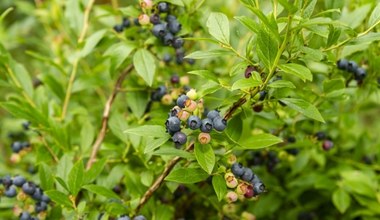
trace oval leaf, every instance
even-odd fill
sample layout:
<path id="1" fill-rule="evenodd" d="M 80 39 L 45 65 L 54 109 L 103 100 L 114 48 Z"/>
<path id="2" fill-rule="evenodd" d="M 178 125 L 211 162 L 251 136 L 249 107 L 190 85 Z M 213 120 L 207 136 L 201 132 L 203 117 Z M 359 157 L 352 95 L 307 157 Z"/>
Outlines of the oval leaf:
<path id="1" fill-rule="evenodd" d="M 380 4 L 377 4 L 377 5 L 372 12 L 369 19 L 368 24 L 368 28 L 373 27 L 371 26 L 378 24 L 376 23 L 380 22 Z"/>
<path id="2" fill-rule="evenodd" d="M 203 51 L 196 51 L 186 56 L 185 58 L 197 59 L 201 59 L 210 58 L 215 59 L 215 57 L 230 55 L 232 55 L 231 51 L 220 49 L 215 49 L 217 50 Z"/>
<path id="3" fill-rule="evenodd" d="M 223 199 L 227 192 L 227 188 L 225 179 L 220 175 L 214 175 L 212 179 L 212 184 L 215 192 L 219 201 L 221 201 Z"/>
<path id="4" fill-rule="evenodd" d="M 257 54 L 261 62 L 270 70 L 274 67 L 274 61 L 277 55 L 278 47 L 278 41 L 274 38 L 272 34 L 271 34 L 267 31 L 263 29 L 259 31 L 257 38 Z"/>
<path id="5" fill-rule="evenodd" d="M 206 171 L 209 174 L 211 174 L 214 166 L 215 164 L 215 155 L 211 145 L 207 144 L 208 145 L 203 145 L 196 143 L 195 146 L 194 152 L 197 160 L 202 169 Z"/>
<path id="6" fill-rule="evenodd" d="M 68 187 L 72 195 L 76 196 L 77 194 L 80 190 L 84 182 L 84 168 L 83 163 L 80 159 L 73 167 L 70 171 L 70 172 L 68 176 Z"/>
<path id="7" fill-rule="evenodd" d="M 262 85 L 261 84 L 261 82 L 252 78 L 247 79 L 243 78 L 238 80 L 232 85 L 231 90 L 231 91 L 239 89 L 246 89 L 258 86 Z"/>
<path id="8" fill-rule="evenodd" d="M 229 26 L 229 22 L 227 16 L 222 13 L 213 13 L 215 12 L 211 13 L 207 21 L 207 25 L 209 33 L 216 39 L 222 43 L 229 45 L 230 33 Z"/>
<path id="9" fill-rule="evenodd" d="M 311 72 L 307 67 L 297 64 L 291 63 L 287 63 L 289 64 L 283 64 L 278 66 L 280 69 L 286 73 L 288 73 L 296 76 L 305 81 L 307 80 L 312 81 L 313 77 L 312 73 Z"/>
<path id="10" fill-rule="evenodd" d="M 291 108 L 303 114 L 307 117 L 311 118 L 324 123 L 325 122 L 322 116 L 316 107 L 314 106 L 310 103 L 305 101 L 306 100 L 291 98 L 285 98 L 281 99 L 281 101 Z"/>
<path id="11" fill-rule="evenodd" d="M 333 192 L 332 199 L 333 203 L 335 206 L 339 211 L 339 212 L 343 213 L 347 210 L 350 205 L 351 199 L 348 193 L 341 188 L 340 188 Z"/>
<path id="12" fill-rule="evenodd" d="M 180 169 L 173 170 L 165 179 L 165 180 L 175 182 L 189 184 L 196 183 L 205 180 L 209 175 L 203 170 L 199 168 L 178 168 Z"/>
<path id="13" fill-rule="evenodd" d="M 137 72 L 138 76 L 139 74 L 149 86 L 152 86 L 153 81 L 156 69 L 156 65 L 155 62 L 154 57 L 148 50 L 144 49 L 139 49 L 134 55 L 133 59 L 133 63 Z"/>
<path id="14" fill-rule="evenodd" d="M 114 198 L 118 199 L 119 197 L 111 190 L 103 186 L 91 184 L 92 185 L 87 185 L 83 186 L 83 188 L 89 191 L 98 195 L 105 196 L 103 197 L 110 198 Z"/>
<path id="15" fill-rule="evenodd" d="M 132 134 L 140 136 L 153 137 L 162 137 L 162 138 L 170 136 L 166 133 L 166 129 L 162 126 L 158 125 L 143 125 L 145 126 L 141 126 L 125 130 L 124 133 Z"/>
<path id="16" fill-rule="evenodd" d="M 43 192 L 46 193 L 51 200 L 60 205 L 66 206 L 68 207 L 72 207 L 72 204 L 69 198 L 69 196 L 59 191 L 55 190 L 50 190 Z"/>
<path id="17" fill-rule="evenodd" d="M 270 134 L 266 133 L 262 134 L 260 134 L 251 136 L 248 138 L 244 140 L 240 141 L 241 148 L 246 149 L 256 149 L 268 147 L 273 145 L 276 144 L 283 142 L 284 141 L 280 138 Z"/>

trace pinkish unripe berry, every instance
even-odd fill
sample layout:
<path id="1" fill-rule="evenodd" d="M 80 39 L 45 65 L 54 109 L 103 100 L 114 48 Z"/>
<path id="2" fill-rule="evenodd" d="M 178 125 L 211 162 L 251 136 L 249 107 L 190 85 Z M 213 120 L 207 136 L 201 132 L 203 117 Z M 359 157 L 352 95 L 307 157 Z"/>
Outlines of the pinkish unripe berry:
<path id="1" fill-rule="evenodd" d="M 230 188 L 234 188 L 238 185 L 238 181 L 235 177 L 234 174 L 229 172 L 230 173 L 226 173 L 224 177 L 225 177 L 227 187 Z"/>
<path id="2" fill-rule="evenodd" d="M 150 19 L 148 15 L 146 14 L 141 14 L 138 18 L 139 24 L 142 25 L 146 25 L 150 23 Z"/>
<path id="3" fill-rule="evenodd" d="M 187 76 L 184 76 L 180 77 L 180 85 L 185 86 L 183 85 L 188 85 L 190 80 L 189 81 L 189 77 Z"/>
<path id="4" fill-rule="evenodd" d="M 248 186 L 249 185 L 245 183 L 241 183 L 237 186 L 236 191 L 237 193 L 241 195 L 245 195 L 247 191 Z"/>
<path id="5" fill-rule="evenodd" d="M 226 199 L 228 203 L 232 203 L 237 201 L 238 198 L 238 194 L 237 193 L 233 191 L 229 191 L 226 195 Z"/>
<path id="6" fill-rule="evenodd" d="M 142 0 L 140 3 L 140 7 L 144 9 L 151 9 L 153 6 L 153 1 L 151 0 Z"/>
<path id="7" fill-rule="evenodd" d="M 191 112 L 195 111 L 197 107 L 197 103 L 194 101 L 190 99 L 189 99 L 185 101 L 185 110 L 189 112 Z"/>
<path id="8" fill-rule="evenodd" d="M 178 112 L 178 118 L 182 121 L 188 121 L 186 120 L 190 117 L 190 113 L 186 111 L 182 110 Z"/>
<path id="9" fill-rule="evenodd" d="M 211 141 L 211 137 L 209 133 L 207 133 L 201 132 L 198 136 L 198 141 L 202 144 L 207 144 Z"/>

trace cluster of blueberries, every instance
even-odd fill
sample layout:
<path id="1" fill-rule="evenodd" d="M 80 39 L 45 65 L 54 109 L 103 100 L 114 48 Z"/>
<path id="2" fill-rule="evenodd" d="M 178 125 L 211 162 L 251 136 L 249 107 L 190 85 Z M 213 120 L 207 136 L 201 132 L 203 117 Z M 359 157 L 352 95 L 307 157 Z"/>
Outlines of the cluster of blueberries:
<path id="1" fill-rule="evenodd" d="M 333 148 L 334 144 L 333 141 L 328 138 L 325 132 L 321 131 L 320 131 L 316 133 L 315 136 L 316 137 L 318 141 L 322 141 L 322 146 L 323 150 L 328 151 L 332 148 Z"/>
<path id="2" fill-rule="evenodd" d="M 172 139 L 178 148 L 179 147 L 187 142 L 187 135 L 181 131 L 181 121 L 185 122 L 188 128 L 195 130 L 200 129 L 201 133 L 199 134 L 198 139 L 201 144 L 207 144 L 210 142 L 211 138 L 209 133 L 214 129 L 221 132 L 226 128 L 227 122 L 224 118 L 222 118 L 219 111 L 215 110 L 209 111 L 206 118 L 202 120 L 201 118 L 194 114 L 198 107 L 203 105 L 202 101 L 197 102 L 193 100 L 195 100 L 197 96 L 194 89 L 192 89 L 185 94 L 179 96 L 176 102 L 178 105 L 171 109 L 169 116 L 165 124 L 167 132 L 172 135 Z"/>
<path id="3" fill-rule="evenodd" d="M 227 193 L 227 198 L 231 203 L 237 200 L 236 193 L 239 195 L 244 195 L 245 198 L 251 198 L 265 192 L 265 186 L 261 180 L 250 168 L 246 167 L 239 163 L 236 162 L 232 164 L 231 171 L 233 173 L 226 173 L 225 178 L 228 188 L 236 188 L 236 192 L 231 191 Z M 244 181 L 239 182 L 236 178 Z"/>
<path id="4" fill-rule="evenodd" d="M 11 144 L 11 148 L 13 153 L 18 153 L 23 150 L 28 150 L 30 146 L 30 143 L 26 141 L 20 142 L 22 141 L 16 141 Z"/>
<path id="5" fill-rule="evenodd" d="M 189 87 L 188 89 L 189 80 L 188 76 L 179 77 L 178 75 L 174 74 L 170 77 L 170 81 L 173 86 L 177 86 L 179 84 L 183 85 L 183 89 L 172 89 L 172 92 L 168 87 L 164 85 L 160 85 L 151 95 L 151 101 L 159 101 L 170 100 L 168 103 L 171 104 L 173 97 L 178 99 L 178 90 L 182 90 L 186 92 L 187 92 L 191 89 Z"/>
<path id="6" fill-rule="evenodd" d="M 12 178 L 8 175 L 0 179 L 0 183 L 4 186 L 5 191 L 4 192 L 4 196 L 11 198 L 15 197 L 17 195 L 17 191 L 16 187 L 20 187 L 23 193 L 30 196 L 36 202 L 35 207 L 35 213 L 39 213 L 47 210 L 50 199 L 46 194 L 44 194 L 43 190 L 34 183 L 26 180 L 23 176 L 17 175 Z M 30 213 L 24 210 L 20 215 L 20 220 L 31 220 L 36 218 L 31 217 Z"/>
<path id="7" fill-rule="evenodd" d="M 138 215 L 132 218 L 131 218 L 127 215 L 123 215 L 119 217 L 118 220 L 132 220 L 130 219 L 135 220 L 146 220 L 146 217 L 142 215 Z"/>
<path id="8" fill-rule="evenodd" d="M 363 68 L 358 66 L 358 64 L 354 61 L 350 61 L 345 59 L 341 59 L 337 61 L 337 65 L 338 69 L 346 71 L 353 74 L 354 79 L 359 83 L 361 83 L 364 79 L 366 76 L 366 70 Z"/>
<path id="9" fill-rule="evenodd" d="M 280 161 L 279 157 L 278 157 L 276 152 L 272 151 L 270 151 L 266 153 L 263 152 L 265 151 L 255 151 L 257 152 L 253 152 L 249 159 L 247 160 L 248 164 L 255 166 L 265 165 L 268 171 L 269 172 L 273 172 L 275 168 Z"/>

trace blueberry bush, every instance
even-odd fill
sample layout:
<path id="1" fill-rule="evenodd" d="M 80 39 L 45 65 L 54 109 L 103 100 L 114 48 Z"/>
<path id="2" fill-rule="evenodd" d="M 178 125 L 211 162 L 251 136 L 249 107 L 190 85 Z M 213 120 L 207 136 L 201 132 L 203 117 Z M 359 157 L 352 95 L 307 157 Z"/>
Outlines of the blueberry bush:
<path id="1" fill-rule="evenodd" d="M 328 1 L 306 0 L 215 0 L 211 1 L 199 0 L 48 0 L 0 0 L 0 219 L 99 219 L 139 220 L 194 219 L 252 220 L 259 219 L 309 220 L 350 219 L 380 219 L 380 144 L 378 116 L 380 112 L 380 44 L 380 5 L 378 0 L 344 0 Z"/>

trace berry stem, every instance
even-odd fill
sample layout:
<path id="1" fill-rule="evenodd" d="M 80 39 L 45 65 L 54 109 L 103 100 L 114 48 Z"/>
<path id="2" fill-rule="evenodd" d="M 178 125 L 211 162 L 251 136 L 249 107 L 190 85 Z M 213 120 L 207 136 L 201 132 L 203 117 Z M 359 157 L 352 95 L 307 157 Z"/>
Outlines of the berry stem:
<path id="1" fill-rule="evenodd" d="M 148 200 L 152 197 L 154 193 L 161 185 L 165 178 L 171 171 L 174 167 L 182 158 L 178 156 L 176 156 L 168 162 L 164 170 L 163 171 L 157 178 L 154 182 L 145 193 L 141 198 L 137 207 L 136 208 L 134 213 L 139 213 L 140 210 Z M 186 147 L 185 151 L 190 151 L 194 146 L 194 142 L 192 142 Z"/>
<path id="2" fill-rule="evenodd" d="M 91 155 L 87 163 L 86 168 L 88 170 L 89 170 L 94 162 L 95 162 L 97 153 L 99 151 L 101 143 L 102 143 L 106 134 L 107 128 L 111 107 L 119 90 L 120 90 L 122 84 L 125 78 L 134 68 L 135 67 L 131 64 L 122 72 L 118 78 L 114 87 L 112 93 L 107 100 L 106 105 L 105 103 L 102 120 L 102 125 L 95 142 L 92 147 L 92 150 Z"/>

